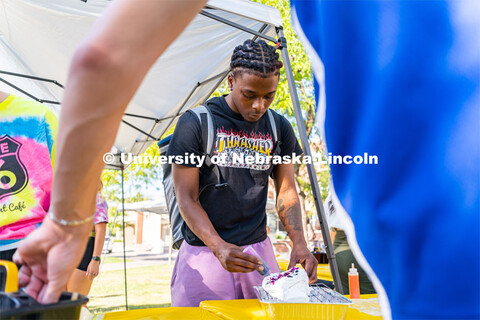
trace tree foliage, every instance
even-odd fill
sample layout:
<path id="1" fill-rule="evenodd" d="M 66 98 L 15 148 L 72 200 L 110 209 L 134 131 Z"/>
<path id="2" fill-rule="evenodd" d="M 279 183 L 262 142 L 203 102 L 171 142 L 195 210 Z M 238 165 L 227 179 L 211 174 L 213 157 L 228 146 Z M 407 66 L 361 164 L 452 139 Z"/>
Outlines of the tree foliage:
<path id="1" fill-rule="evenodd" d="M 159 183 L 162 173 L 161 166 L 149 163 L 132 163 L 124 169 L 123 177 L 124 181 L 125 197 L 124 199 L 125 203 L 137 202 L 147 200 L 145 196 L 144 191 L 150 188 L 157 189 L 159 196 L 163 196 L 158 186 L 151 184 Z M 108 169 L 103 171 L 102 176 L 102 180 L 104 187 L 103 192 L 102 192 L 109 205 L 109 216 L 113 217 L 117 209 L 121 209 L 122 199 L 122 174 L 121 170 L 112 170 Z M 146 150 L 142 156 L 152 156 L 159 155 L 159 151 L 157 146 L 154 144 Z"/>

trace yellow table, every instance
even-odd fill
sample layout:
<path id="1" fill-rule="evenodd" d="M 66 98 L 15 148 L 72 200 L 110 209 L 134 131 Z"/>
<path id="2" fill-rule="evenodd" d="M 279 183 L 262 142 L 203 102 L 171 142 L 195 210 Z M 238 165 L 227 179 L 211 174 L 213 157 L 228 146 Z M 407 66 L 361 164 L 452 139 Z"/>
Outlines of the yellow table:
<path id="1" fill-rule="evenodd" d="M 243 320 L 247 319 L 252 320 L 270 320 L 268 314 L 257 299 L 249 299 L 245 300 L 230 300 L 202 301 L 199 308 L 161 308 L 143 309 L 115 312 L 110 312 L 103 314 L 99 314 L 94 317 L 95 320 L 124 320 L 128 319 L 149 320 L 188 320 L 192 319 L 205 320 Z M 362 299 L 356 299 L 353 304 L 349 306 L 343 319 L 350 320 L 381 320 L 380 309 L 376 295 L 361 295 Z M 284 314 L 283 317 L 289 320 L 289 315 Z M 326 316 L 325 320 L 330 320 L 334 318 Z"/>
<path id="2" fill-rule="evenodd" d="M 229 320 L 240 319 L 263 320 L 268 319 L 267 313 L 263 309 L 258 299 L 247 299 L 243 300 L 218 300 L 204 301 L 200 303 L 200 308 L 208 311 L 222 319 Z"/>
<path id="3" fill-rule="evenodd" d="M 319 264 L 317 268 L 317 275 L 318 279 L 330 281 L 334 282 L 333 281 L 333 277 L 332 277 L 329 264 Z M 288 268 L 289 262 L 288 260 L 278 259 L 277 261 L 281 270 L 285 272 Z M 300 268 L 300 265 L 296 265 L 299 266 Z"/>
<path id="4" fill-rule="evenodd" d="M 360 320 L 364 319 L 373 320 L 378 320 L 382 319 L 380 307 L 377 296 L 376 294 L 364 294 L 366 295 L 361 295 L 361 299 L 354 299 L 352 304 L 347 311 L 346 318 L 348 320 Z M 349 298 L 349 295 L 346 296 Z"/>
<path id="5" fill-rule="evenodd" d="M 208 311 L 222 319 L 229 320 L 241 320 L 245 319 L 260 320 L 270 320 L 266 312 L 262 307 L 261 303 L 256 299 L 249 300 L 231 300 L 205 301 L 201 302 L 200 307 Z M 376 295 L 361 295 L 362 299 L 356 299 L 353 304 L 349 306 L 344 319 L 349 320 L 378 320 L 382 319 L 380 315 L 380 309 Z"/>
<path id="6" fill-rule="evenodd" d="M 192 319 L 199 320 L 217 320 L 221 319 L 212 313 L 201 308 L 189 307 L 171 307 L 169 308 L 155 308 L 132 310 L 127 311 L 111 312 L 97 315 L 93 318 L 96 320 L 128 320 L 132 319 L 145 320 L 192 320 Z"/>

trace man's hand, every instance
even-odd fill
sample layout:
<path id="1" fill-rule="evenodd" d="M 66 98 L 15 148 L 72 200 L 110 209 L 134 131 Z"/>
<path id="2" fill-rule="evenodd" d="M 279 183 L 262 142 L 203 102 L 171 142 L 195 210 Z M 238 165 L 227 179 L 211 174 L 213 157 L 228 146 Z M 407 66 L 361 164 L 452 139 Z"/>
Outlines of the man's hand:
<path id="1" fill-rule="evenodd" d="M 294 246 L 292 250 L 290 258 L 290 262 L 288 268 L 289 269 L 293 267 L 298 263 L 302 265 L 306 272 L 309 277 L 309 285 L 317 281 L 317 270 L 318 262 L 311 252 L 310 252 L 306 246 Z"/>
<path id="2" fill-rule="evenodd" d="M 212 251 L 219 260 L 224 268 L 228 271 L 233 272 L 239 272 L 246 273 L 251 272 L 256 270 L 263 271 L 262 263 L 260 259 L 252 255 L 243 252 L 241 248 L 232 244 L 225 242 L 219 245 Z"/>
<path id="3" fill-rule="evenodd" d="M 218 259 L 225 270 L 232 272 L 240 272 L 247 273 L 256 270 L 263 271 L 262 261 L 256 257 L 243 252 L 241 248 L 232 244 L 225 242 L 218 234 L 208 216 L 198 200 L 199 180 L 199 169 L 187 167 L 175 164 L 172 167 L 172 172 L 175 190 L 180 211 L 184 220 L 191 230 L 199 237 Z"/>
<path id="4" fill-rule="evenodd" d="M 317 267 L 318 263 L 316 259 L 307 247 L 303 232 L 302 221 L 302 217 L 300 205 L 295 185 L 294 172 L 294 168 L 293 164 L 280 164 L 275 167 L 275 185 L 277 193 L 277 211 L 280 219 L 293 243 L 293 247 L 290 258 L 289 269 L 299 263 L 303 266 L 309 277 L 310 284 L 317 281 Z"/>
<path id="5" fill-rule="evenodd" d="M 71 227 L 61 226 L 50 220 L 47 215 L 42 224 L 41 227 L 31 233 L 20 245 L 13 258 L 14 262 L 22 265 L 19 271 L 19 286 L 24 288 L 25 292 L 41 303 L 47 304 L 57 302 L 69 279 L 73 271 L 78 265 L 85 251 L 88 235 L 92 227 L 91 223 L 87 223 L 79 226 Z"/>

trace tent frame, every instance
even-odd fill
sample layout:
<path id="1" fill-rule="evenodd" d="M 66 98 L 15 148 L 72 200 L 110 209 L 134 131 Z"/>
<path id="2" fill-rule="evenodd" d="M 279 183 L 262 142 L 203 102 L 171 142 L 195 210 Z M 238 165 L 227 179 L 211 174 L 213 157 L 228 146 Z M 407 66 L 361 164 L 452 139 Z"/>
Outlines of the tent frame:
<path id="1" fill-rule="evenodd" d="M 59 105 L 61 103 L 57 101 L 47 100 L 41 99 L 36 97 L 31 94 L 8 81 L 1 77 L 0 78 L 0 82 L 2 82 L 22 93 L 38 102 L 42 103 L 46 103 Z M 13 76 L 35 80 L 51 83 L 52 83 L 60 87 L 60 88 L 64 88 L 64 86 L 55 80 L 38 77 L 22 74 L 16 73 L 0 70 L 0 74 L 3 74 Z"/>
<path id="2" fill-rule="evenodd" d="M 311 185 L 316 210 L 324 242 L 326 242 L 326 252 L 335 286 L 336 291 L 343 294 L 343 290 L 335 255 L 329 231 L 323 204 L 314 165 L 313 163 L 309 162 L 306 165 Z M 287 49 L 286 39 L 283 33 L 283 28 L 277 28 L 277 33 L 280 43 L 280 48 L 282 55 L 289 88 L 301 142 L 305 156 L 312 157 L 301 109 L 291 65 Z"/>
<path id="3" fill-rule="evenodd" d="M 225 24 L 254 35 L 253 40 L 261 38 L 274 43 L 281 52 L 296 121 L 303 150 L 305 155 L 311 157 L 311 152 L 297 92 L 287 47 L 287 43 L 284 35 L 282 26 L 275 27 L 277 39 L 273 38 L 262 33 L 269 25 L 264 23 L 259 32 L 243 26 L 206 11 L 202 10 L 200 14 Z M 310 181 L 317 214 L 320 224 L 323 238 L 326 243 L 326 252 L 329 262 L 335 288 L 339 293 L 343 294 L 343 290 L 331 239 L 329 232 L 319 187 L 313 163 L 308 163 L 306 166 Z M 191 91 L 182 104 L 174 116 L 160 118 L 156 118 L 135 114 L 125 113 L 124 116 L 140 118 L 150 120 L 156 123 L 168 120 L 171 121 L 159 137 L 162 137 L 177 117 L 183 114 L 182 110 L 196 90 L 203 85 L 211 81 L 218 79 L 217 84 L 207 97 L 211 95 L 224 80 L 231 70 L 227 70 L 216 75 L 197 84 Z M 125 289 L 125 297 L 126 309 L 128 310 L 126 271 L 125 240 L 125 234 L 124 221 L 125 217 L 124 198 L 124 165 L 116 165 L 110 164 L 111 169 L 121 170 L 122 180 L 122 202 L 123 234 L 124 267 Z M 42 78 L 0 70 L 0 74 L 22 77 L 52 83 L 62 88 L 64 86 L 54 80 Z M 16 86 L 10 82 L 0 77 L 0 81 L 8 85 L 35 100 L 42 103 L 61 104 L 57 101 L 43 100 L 36 97 Z M 126 121 L 122 118 L 122 122 L 145 135 L 148 139 L 136 141 L 146 143 L 159 141 L 161 139 L 155 137 Z M 114 155 L 120 157 L 121 153 Z"/>

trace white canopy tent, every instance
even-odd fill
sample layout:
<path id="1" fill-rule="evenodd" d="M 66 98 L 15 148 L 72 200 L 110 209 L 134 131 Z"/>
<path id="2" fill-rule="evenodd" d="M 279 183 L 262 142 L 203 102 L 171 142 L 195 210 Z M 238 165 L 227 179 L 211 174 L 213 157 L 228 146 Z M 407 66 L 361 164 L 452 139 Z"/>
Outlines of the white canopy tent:
<path id="1" fill-rule="evenodd" d="M 134 211 L 149 212 L 157 214 L 168 214 L 168 210 L 165 199 L 163 198 L 159 198 L 152 200 L 148 200 L 137 202 L 125 204 L 124 209 Z"/>
<path id="2" fill-rule="evenodd" d="M 109 167 L 123 170 L 124 166 L 120 162 L 120 153 L 130 152 L 137 155 L 159 140 L 165 132 L 175 124 L 179 115 L 205 101 L 229 73 L 229 60 L 235 46 L 247 39 L 262 38 L 277 44 L 281 51 L 303 149 L 306 155 L 311 155 L 289 59 L 279 11 L 274 8 L 244 0 L 210 0 L 207 5 L 195 18 L 186 29 L 158 60 L 150 71 L 128 107 L 112 150 L 117 159 Z M 20 77 L 12 73 L 57 80 L 61 84 L 65 83 L 70 61 L 75 50 L 110 1 L 100 0 L 90 0 L 86 3 L 80 0 L 0 0 L 0 82 L 0 89 L 12 86 L 33 98 L 44 102 L 61 101 L 63 92 L 62 86 L 38 80 L 33 85 L 31 78 Z M 342 288 L 329 235 L 318 185 L 313 164 L 307 166 L 324 239 L 327 243 L 327 252 L 337 290 Z"/>
<path id="3" fill-rule="evenodd" d="M 253 35 L 205 16 L 211 14 L 246 27 L 260 32 L 271 37 L 275 36 L 275 27 L 281 26 L 281 18 L 277 9 L 248 1 L 216 0 L 209 2 L 203 14 L 199 14 L 181 35 L 166 51 L 149 72 L 127 109 L 115 142 L 113 153 L 124 152 L 140 154 L 177 122 L 178 116 L 205 101 L 225 77 L 229 69 L 229 60 L 234 47 Z M 33 75 L 56 80 L 64 85 L 66 79 L 70 60 L 75 50 L 109 1 L 91 0 L 86 3 L 78 0 L 2 0 L 0 8 L 0 30 L 4 44 L 8 43 L 17 55 L 21 64 L 28 67 Z M 57 86 L 48 86 L 49 95 L 60 101 L 64 90 Z M 119 156 L 115 165 L 120 166 Z M 26 79 L 14 83 L 30 81 Z"/>

